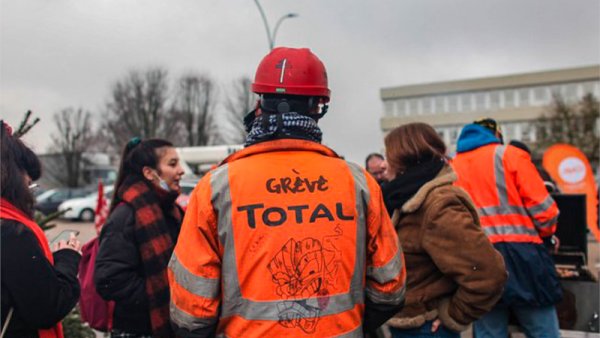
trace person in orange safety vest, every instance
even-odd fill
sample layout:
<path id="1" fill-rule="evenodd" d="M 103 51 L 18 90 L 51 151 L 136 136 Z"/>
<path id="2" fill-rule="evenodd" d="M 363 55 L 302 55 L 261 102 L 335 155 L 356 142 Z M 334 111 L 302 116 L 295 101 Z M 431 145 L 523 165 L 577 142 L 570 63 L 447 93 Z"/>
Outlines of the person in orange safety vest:
<path id="1" fill-rule="evenodd" d="M 457 155 L 451 162 L 458 176 L 456 184 L 466 190 L 471 196 L 478 209 L 482 228 L 496 249 L 503 255 L 509 276 L 502 298 L 492 311 L 485 315 L 474 324 L 475 337 L 508 337 L 509 312 L 513 313 L 529 337 L 559 337 L 558 321 L 554 305 L 562 298 L 562 293 L 553 262 L 541 238 L 552 237 L 555 231 L 559 212 L 556 204 L 547 191 L 545 185 L 526 151 L 510 145 L 506 146 L 502 145 L 502 135 L 496 120 L 486 118 L 464 126 L 457 143 Z"/>
<path id="2" fill-rule="evenodd" d="M 248 134 L 244 149 L 229 156 L 221 165 L 204 176 L 193 191 L 168 271 L 171 290 L 171 320 L 179 337 L 225 336 L 230 337 L 328 337 L 333 336 L 362 337 L 365 331 L 374 330 L 401 309 L 404 298 L 406 272 L 401 248 L 385 207 L 378 183 L 359 166 L 345 161 L 332 150 L 320 144 L 322 134 L 317 122 L 326 112 L 330 94 L 325 66 L 310 50 L 280 47 L 271 51 L 259 64 L 252 87 L 260 97 L 255 110 L 248 114 L 244 121 Z"/>

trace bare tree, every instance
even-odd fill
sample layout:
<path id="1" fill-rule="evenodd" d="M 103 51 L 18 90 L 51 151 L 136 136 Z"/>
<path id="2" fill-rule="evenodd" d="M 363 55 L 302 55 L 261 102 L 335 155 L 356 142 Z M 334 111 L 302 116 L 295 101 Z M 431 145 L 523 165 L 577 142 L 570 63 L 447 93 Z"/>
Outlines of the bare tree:
<path id="1" fill-rule="evenodd" d="M 257 95 L 252 92 L 251 87 L 252 80 L 245 76 L 235 80 L 231 88 L 231 92 L 227 97 L 225 101 L 225 108 L 227 112 L 227 122 L 230 132 L 229 138 L 231 143 L 243 143 L 246 137 L 245 127 L 243 123 L 244 116 L 256 107 Z"/>
<path id="2" fill-rule="evenodd" d="M 176 144 L 178 140 L 176 131 L 179 120 L 176 112 L 168 108 L 168 73 L 165 69 L 157 67 L 141 71 L 135 70 L 131 71 L 122 79 L 113 85 L 110 98 L 107 104 L 107 121 L 104 128 L 113 136 L 117 150 L 132 137 L 151 138 L 155 137 L 168 138 Z"/>
<path id="3" fill-rule="evenodd" d="M 593 94 L 589 93 L 582 98 L 579 102 L 571 104 L 567 102 L 558 94 L 554 95 L 553 102 L 549 110 L 539 119 L 538 126 L 538 146 L 545 148 L 556 143 L 567 143 L 573 145 L 581 150 L 593 164 L 597 162 L 600 145 L 598 120 L 600 115 L 600 104 Z"/>
<path id="4" fill-rule="evenodd" d="M 57 134 L 50 135 L 53 141 L 52 149 L 56 152 L 60 154 L 64 163 L 56 172 L 49 173 L 57 179 L 61 183 L 69 187 L 78 187 L 82 175 L 83 161 L 83 154 L 88 149 L 92 135 L 91 124 L 91 114 L 81 108 L 76 109 L 72 108 L 66 108 L 53 115 L 54 120 L 57 130 Z"/>
<path id="5" fill-rule="evenodd" d="M 198 74 L 190 72 L 182 76 L 177 83 L 175 95 L 174 110 L 184 122 L 184 127 L 187 133 L 186 145 L 190 146 L 197 146 L 210 144 L 218 134 L 214 117 L 214 110 L 216 99 L 216 88 L 214 80 L 206 74 Z"/>
<path id="6" fill-rule="evenodd" d="M 113 135 L 109 129 L 100 127 L 95 130 L 92 134 L 90 138 L 90 145 L 88 150 L 91 152 L 106 153 L 113 155 L 119 154 L 113 150 L 118 150 L 113 145 Z"/>

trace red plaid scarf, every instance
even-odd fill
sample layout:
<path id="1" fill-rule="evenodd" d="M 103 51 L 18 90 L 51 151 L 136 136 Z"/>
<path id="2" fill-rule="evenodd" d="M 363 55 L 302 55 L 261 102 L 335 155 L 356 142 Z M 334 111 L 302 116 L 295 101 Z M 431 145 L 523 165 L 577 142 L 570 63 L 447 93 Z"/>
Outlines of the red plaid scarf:
<path id="1" fill-rule="evenodd" d="M 169 305 L 170 295 L 167 274 L 167 266 L 172 254 L 177 239 L 172 237 L 168 222 L 165 218 L 164 212 L 169 212 L 177 222 L 177 227 L 181 225 L 182 213 L 174 202 L 177 195 L 163 193 L 142 179 L 128 178 L 119 190 L 119 197 L 135 209 L 135 236 L 139 246 L 138 248 L 143 262 L 146 280 L 145 284 L 146 292 L 148 296 L 151 322 L 154 337 L 175 337 L 170 325 Z"/>

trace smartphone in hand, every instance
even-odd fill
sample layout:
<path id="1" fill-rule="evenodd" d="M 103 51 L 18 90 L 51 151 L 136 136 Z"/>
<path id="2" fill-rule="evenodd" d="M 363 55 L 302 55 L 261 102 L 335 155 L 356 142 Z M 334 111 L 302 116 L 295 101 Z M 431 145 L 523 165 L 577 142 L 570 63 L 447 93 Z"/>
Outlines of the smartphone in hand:
<path id="1" fill-rule="evenodd" d="M 67 242 L 70 238 L 72 233 L 76 236 L 78 236 L 80 232 L 77 230 L 68 229 L 62 231 L 55 237 L 50 241 L 50 248 L 51 248 L 60 241 L 62 240 Z"/>

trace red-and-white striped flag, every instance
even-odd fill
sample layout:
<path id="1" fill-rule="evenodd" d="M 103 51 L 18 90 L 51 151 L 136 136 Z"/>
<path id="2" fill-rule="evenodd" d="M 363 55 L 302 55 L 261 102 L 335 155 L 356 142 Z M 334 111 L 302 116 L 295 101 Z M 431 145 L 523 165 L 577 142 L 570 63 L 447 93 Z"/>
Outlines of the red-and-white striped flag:
<path id="1" fill-rule="evenodd" d="M 95 211 L 95 227 L 97 234 L 99 234 L 103 225 L 106 221 L 109 211 L 109 206 L 107 201 L 104 195 L 104 188 L 101 180 L 99 180 L 98 187 L 98 192 L 97 203 Z"/>

